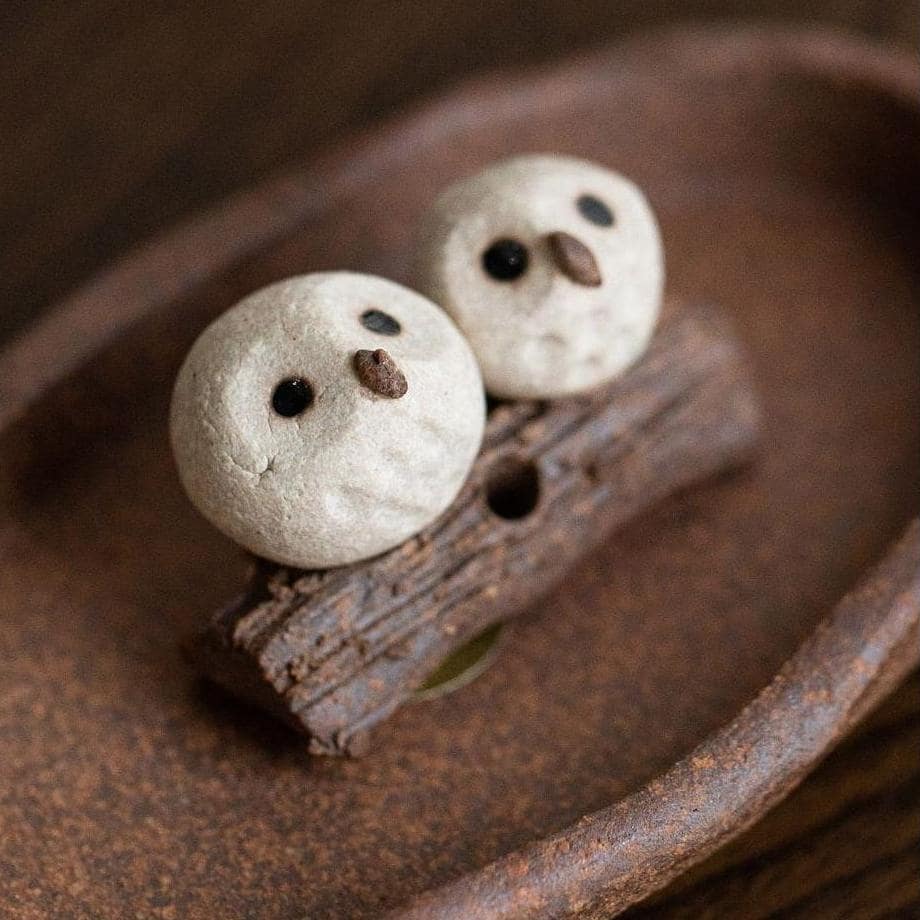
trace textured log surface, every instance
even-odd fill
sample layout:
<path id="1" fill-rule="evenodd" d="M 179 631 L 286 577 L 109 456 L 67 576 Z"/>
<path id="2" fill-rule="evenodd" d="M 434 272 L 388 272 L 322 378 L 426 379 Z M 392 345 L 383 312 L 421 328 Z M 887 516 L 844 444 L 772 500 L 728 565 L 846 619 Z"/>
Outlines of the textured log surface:
<path id="1" fill-rule="evenodd" d="M 602 541 L 608 532 L 667 495 L 716 472 L 736 466 L 752 456 L 760 425 L 748 360 L 723 314 L 709 306 L 679 305 L 669 311 L 644 358 L 618 380 L 583 397 L 552 402 L 501 403 L 491 412 L 482 450 L 466 485 L 451 508 L 433 525 L 398 549 L 367 563 L 324 572 L 307 573 L 262 563 L 244 600 L 218 615 L 197 646 L 202 670 L 229 689 L 264 704 L 308 733 L 313 754 L 358 754 L 368 749 L 367 731 L 404 701 L 441 659 L 493 623 L 512 617 L 555 584 L 575 561 Z"/>

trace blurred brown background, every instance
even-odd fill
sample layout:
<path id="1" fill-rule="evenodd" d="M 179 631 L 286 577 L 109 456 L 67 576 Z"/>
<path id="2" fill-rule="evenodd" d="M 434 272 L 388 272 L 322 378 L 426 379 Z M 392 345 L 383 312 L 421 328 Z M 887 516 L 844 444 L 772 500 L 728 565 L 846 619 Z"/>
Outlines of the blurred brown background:
<path id="1" fill-rule="evenodd" d="M 538 2 L 316 0 L 299 4 L 268 0 L 214 4 L 58 2 L 0 3 L 0 340 L 100 268 L 154 232 L 365 125 L 481 69 L 519 66 L 569 54 L 648 27 L 676 21 L 748 18 L 830 24 L 915 50 L 920 46 L 920 4 L 914 0 L 649 0 Z M 743 839 L 630 917 L 774 917 L 843 918 L 920 917 L 920 680 L 913 678 L 790 799 Z"/>
<path id="2" fill-rule="evenodd" d="M 0 338 L 136 242 L 220 197 L 470 73 L 487 68 L 514 67 L 563 55 L 655 25 L 677 20 L 754 17 L 760 19 L 831 23 L 914 48 L 920 43 L 920 4 L 915 0 L 574 0 L 563 2 L 507 0 L 310 0 L 298 4 L 279 0 L 227 0 L 218 4 L 171 2 L 152 4 L 86 0 L 71 2 L 0 2 Z"/>

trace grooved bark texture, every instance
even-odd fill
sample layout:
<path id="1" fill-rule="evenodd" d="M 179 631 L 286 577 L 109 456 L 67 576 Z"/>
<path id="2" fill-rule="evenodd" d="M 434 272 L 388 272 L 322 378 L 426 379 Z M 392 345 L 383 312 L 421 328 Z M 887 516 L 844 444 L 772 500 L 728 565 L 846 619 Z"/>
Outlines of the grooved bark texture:
<path id="1" fill-rule="evenodd" d="M 512 617 L 559 580 L 568 568 L 612 530 L 671 493 L 750 457 L 758 433 L 758 411 L 745 359 L 724 316 L 711 306 L 671 304 L 646 356 L 618 380 L 585 396 L 552 402 L 517 402 L 497 405 L 491 412 L 482 451 L 460 496 L 440 519 L 406 544 L 370 562 L 328 571 L 307 573 L 259 562 L 249 591 L 241 601 L 217 615 L 193 649 L 204 673 L 231 690 L 267 707 L 310 735 L 310 750 L 317 754 L 360 754 L 368 745 L 368 729 L 394 711 L 443 658 L 492 623 Z"/>

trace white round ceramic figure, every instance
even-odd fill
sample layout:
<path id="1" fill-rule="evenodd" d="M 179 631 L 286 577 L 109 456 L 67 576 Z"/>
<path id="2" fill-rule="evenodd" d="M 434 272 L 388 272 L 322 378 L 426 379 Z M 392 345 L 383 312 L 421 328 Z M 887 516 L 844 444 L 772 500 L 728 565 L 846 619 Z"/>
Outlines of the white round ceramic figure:
<path id="1" fill-rule="evenodd" d="M 419 241 L 418 288 L 447 310 L 467 337 L 479 361 L 486 389 L 495 396 L 509 398 L 550 398 L 589 389 L 618 375 L 646 350 L 660 311 L 664 273 L 662 247 L 655 217 L 643 193 L 627 179 L 598 165 L 567 157 L 536 155 L 507 159 L 447 189 L 423 220 Z"/>
<path id="2" fill-rule="evenodd" d="M 338 271 L 292 278 L 255 292 L 214 321 L 196 341 L 177 376 L 171 410 L 171 441 L 182 483 L 196 507 L 220 530 L 259 556 L 302 568 L 323 568 L 350 563 L 378 554 L 410 538 L 442 513 L 458 493 L 477 454 L 484 429 L 484 394 L 478 367 L 469 346 L 447 315 L 423 296 L 382 278 Z"/>

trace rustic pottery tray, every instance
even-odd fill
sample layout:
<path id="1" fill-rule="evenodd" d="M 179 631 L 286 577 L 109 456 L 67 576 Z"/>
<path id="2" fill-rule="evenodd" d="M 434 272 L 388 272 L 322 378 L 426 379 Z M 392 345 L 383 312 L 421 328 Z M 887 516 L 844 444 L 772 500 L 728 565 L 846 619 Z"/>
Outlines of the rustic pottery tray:
<path id="1" fill-rule="evenodd" d="M 5 664 L 0 675 L 1 898 L 9 916 L 327 918 L 381 915 L 444 918 L 610 916 L 656 889 L 748 825 L 785 794 L 920 659 L 920 528 L 909 523 L 920 505 L 920 323 L 916 269 L 920 247 L 920 84 L 915 61 L 828 34 L 761 31 L 683 31 L 642 39 L 545 73 L 483 79 L 220 207 L 144 248 L 89 285 L 0 354 L 0 626 Z M 206 322 L 249 290 L 284 275 L 324 268 L 364 269 L 409 282 L 409 241 L 418 215 L 443 185 L 499 156 L 531 150 L 574 153 L 618 168 L 645 186 L 663 224 L 670 292 L 717 302 L 730 311 L 751 354 L 767 423 L 758 463 L 672 500 L 625 529 L 571 572 L 563 586 L 511 626 L 494 666 L 461 692 L 405 707 L 378 730 L 375 749 L 363 760 L 319 761 L 307 756 L 303 739 L 199 682 L 178 644 L 241 588 L 247 566 L 244 556 L 197 517 L 181 493 L 168 451 L 165 421 L 170 384 L 184 351 Z"/>

